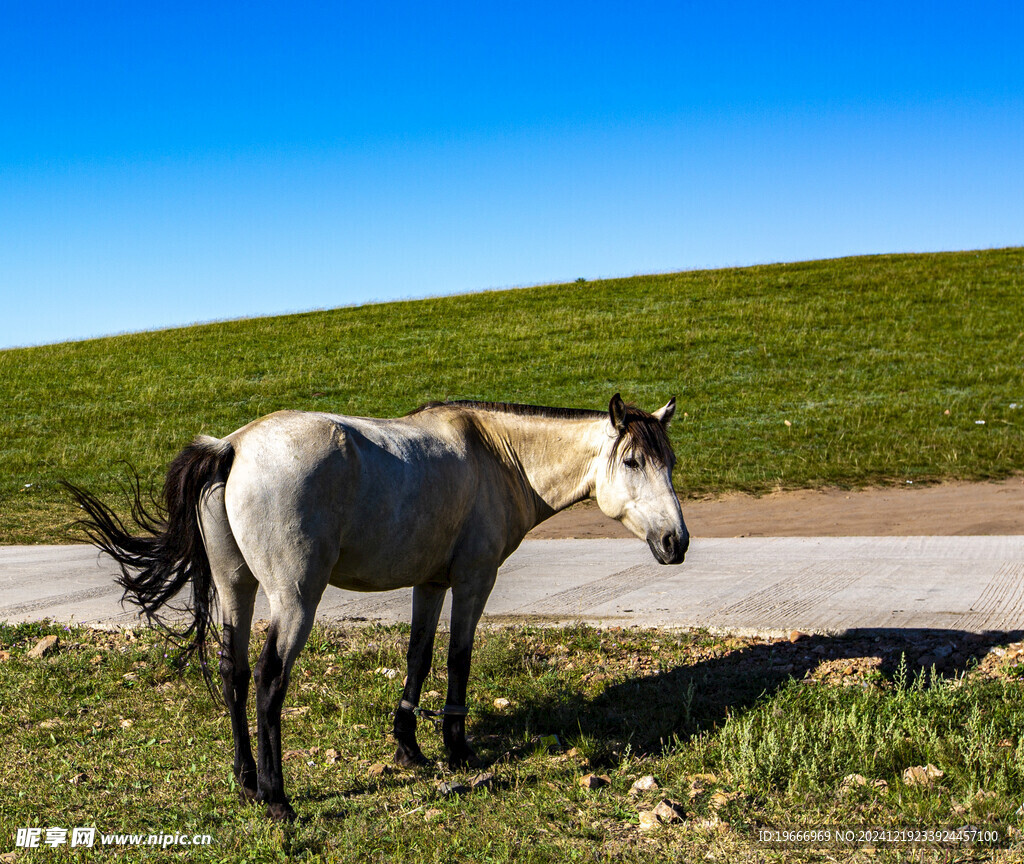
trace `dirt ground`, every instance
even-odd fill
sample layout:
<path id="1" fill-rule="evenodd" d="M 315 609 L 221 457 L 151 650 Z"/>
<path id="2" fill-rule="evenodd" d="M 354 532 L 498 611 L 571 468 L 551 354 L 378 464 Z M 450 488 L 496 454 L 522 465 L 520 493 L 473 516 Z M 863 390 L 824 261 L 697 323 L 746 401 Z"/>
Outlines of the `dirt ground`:
<path id="1" fill-rule="evenodd" d="M 1001 481 L 875 488 L 855 491 L 834 489 L 780 492 L 759 497 L 737 494 L 706 500 L 682 500 L 684 517 L 692 537 L 799 536 L 1024 535 L 1024 476 Z M 528 537 L 539 539 L 568 538 L 611 538 L 632 536 L 623 526 L 604 516 L 592 501 L 559 513 L 533 530 Z"/>

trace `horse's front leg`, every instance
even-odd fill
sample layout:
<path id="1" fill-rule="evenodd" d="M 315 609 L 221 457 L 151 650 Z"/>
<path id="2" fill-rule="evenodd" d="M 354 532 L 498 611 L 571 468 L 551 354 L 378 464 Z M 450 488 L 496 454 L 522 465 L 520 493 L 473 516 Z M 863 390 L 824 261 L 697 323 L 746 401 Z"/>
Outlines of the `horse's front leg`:
<path id="1" fill-rule="evenodd" d="M 407 676 L 402 698 L 395 713 L 394 724 L 394 734 L 397 744 L 395 762 L 404 767 L 416 767 L 430 764 L 418 746 L 416 739 L 416 717 L 413 710 L 419 705 L 422 686 L 431 666 L 434 641 L 439 616 L 447 588 L 436 584 L 423 584 L 415 587 L 413 591 L 413 604 L 412 625 L 407 658 Z"/>
<path id="2" fill-rule="evenodd" d="M 478 574 L 476 579 L 462 579 L 453 586 L 453 595 L 451 621 L 451 633 L 448 661 L 448 688 L 443 725 L 443 739 L 449 755 L 449 763 L 452 768 L 475 767 L 479 761 L 467 741 L 465 726 L 467 689 L 475 631 L 494 582 L 497 569 Z"/>

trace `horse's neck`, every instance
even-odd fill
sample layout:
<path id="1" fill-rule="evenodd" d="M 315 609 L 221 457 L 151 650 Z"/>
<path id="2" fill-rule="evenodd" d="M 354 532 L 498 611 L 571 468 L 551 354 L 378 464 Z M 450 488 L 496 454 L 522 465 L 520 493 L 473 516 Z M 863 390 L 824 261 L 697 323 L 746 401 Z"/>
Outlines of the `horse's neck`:
<path id="1" fill-rule="evenodd" d="M 558 511 L 593 495 L 596 475 L 596 462 L 604 442 L 606 421 L 587 418 L 555 419 L 492 414 L 487 419 L 487 428 L 502 460 L 510 470 L 517 472 L 538 500 L 538 522 Z"/>

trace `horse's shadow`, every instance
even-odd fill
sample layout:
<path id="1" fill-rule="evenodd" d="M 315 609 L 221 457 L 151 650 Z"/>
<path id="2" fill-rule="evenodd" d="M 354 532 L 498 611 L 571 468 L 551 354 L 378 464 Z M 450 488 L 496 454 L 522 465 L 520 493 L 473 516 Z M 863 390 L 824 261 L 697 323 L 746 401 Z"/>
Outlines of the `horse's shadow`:
<path id="1" fill-rule="evenodd" d="M 848 631 L 841 636 L 805 636 L 793 643 L 782 641 L 756 644 L 646 674 L 616 680 L 595 696 L 563 686 L 504 712 L 486 711 L 478 716 L 473 729 L 477 749 L 487 762 L 518 760 L 535 751 L 545 735 L 556 734 L 561 739 L 589 739 L 596 754 L 591 763 L 610 767 L 618 763 L 627 744 L 634 755 L 657 755 L 668 745 L 719 725 L 732 713 L 741 712 L 795 679 L 816 687 L 829 679 L 866 687 L 889 680 L 929 686 L 934 679 L 957 677 L 980 662 L 993 648 L 1024 639 L 1024 631 L 973 633 L 955 630 L 875 629 Z M 509 741 L 526 742 L 509 749 Z"/>

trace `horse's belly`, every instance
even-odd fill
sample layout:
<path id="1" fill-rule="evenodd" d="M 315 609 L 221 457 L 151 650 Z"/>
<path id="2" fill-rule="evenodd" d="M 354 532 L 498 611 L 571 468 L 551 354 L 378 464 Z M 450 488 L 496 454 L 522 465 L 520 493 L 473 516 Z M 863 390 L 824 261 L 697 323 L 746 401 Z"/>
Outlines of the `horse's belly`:
<path id="1" fill-rule="evenodd" d="M 435 581 L 438 573 L 447 570 L 442 560 L 432 561 L 422 560 L 415 562 L 392 560 L 375 556 L 367 557 L 352 554 L 346 555 L 344 549 L 330 577 L 330 584 L 340 589 L 364 592 L 386 591 L 410 587 L 430 581 Z"/>
<path id="2" fill-rule="evenodd" d="M 459 539 L 464 534 L 466 515 L 470 503 L 460 489 L 439 494 L 433 502 L 423 489 L 398 501 L 387 501 L 371 506 L 344 526 L 337 560 L 330 577 L 331 584 L 348 590 L 365 591 L 385 591 L 417 585 L 448 576 Z M 437 500 L 445 502 L 444 506 L 438 506 Z"/>

